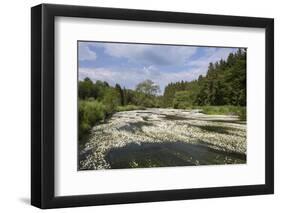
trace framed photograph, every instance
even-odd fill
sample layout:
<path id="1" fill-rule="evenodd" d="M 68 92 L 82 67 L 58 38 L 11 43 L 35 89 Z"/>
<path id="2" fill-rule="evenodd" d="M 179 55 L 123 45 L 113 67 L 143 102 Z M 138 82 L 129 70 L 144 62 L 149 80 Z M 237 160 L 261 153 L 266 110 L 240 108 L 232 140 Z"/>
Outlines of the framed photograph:
<path id="1" fill-rule="evenodd" d="M 31 162 L 31 204 L 40 208 L 52 208 L 174 200 L 267 194 L 274 193 L 274 20 L 269 18 L 244 17 L 126 9 L 43 4 L 31 8 L 31 78 L 32 113 Z"/>

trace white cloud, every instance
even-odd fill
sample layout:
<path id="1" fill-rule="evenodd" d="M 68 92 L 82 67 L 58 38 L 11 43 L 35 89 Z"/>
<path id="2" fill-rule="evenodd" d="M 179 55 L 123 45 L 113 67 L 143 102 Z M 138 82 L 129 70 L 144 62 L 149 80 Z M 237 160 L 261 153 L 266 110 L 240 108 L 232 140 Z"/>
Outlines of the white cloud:
<path id="1" fill-rule="evenodd" d="M 165 71 L 161 70 L 161 67 L 154 63 L 148 63 L 143 65 L 143 68 L 138 69 L 136 68 L 128 68 L 122 69 L 121 67 L 109 68 L 79 68 L 79 79 L 81 80 L 87 77 L 91 78 L 94 81 L 99 80 L 106 81 L 113 86 L 117 83 L 130 89 L 135 89 L 136 85 L 144 80 L 149 79 L 159 85 L 162 93 L 166 85 L 172 82 L 182 81 L 191 81 L 197 79 L 199 75 L 205 75 L 207 71 L 209 63 L 218 61 L 221 59 L 226 59 L 230 52 L 234 52 L 236 49 L 222 48 L 217 49 L 213 48 L 209 49 L 206 48 L 206 52 L 199 58 L 195 60 L 185 60 L 189 57 L 197 50 L 195 49 L 188 49 L 177 47 L 166 49 L 166 51 L 171 51 L 167 55 L 173 58 L 173 63 L 178 60 L 182 62 L 184 61 L 185 66 L 182 66 L 181 70 L 169 71 Z M 112 45 L 108 48 L 103 45 L 106 49 L 107 53 L 115 56 L 116 57 L 125 57 L 131 60 L 140 60 L 140 57 L 143 61 L 147 58 L 141 58 L 149 51 L 155 53 L 165 59 L 165 51 L 154 51 L 156 48 L 150 49 L 147 44 L 134 48 L 128 48 L 127 45 Z M 174 58 L 174 54 L 179 58 Z"/>
<path id="2" fill-rule="evenodd" d="M 97 56 L 97 55 L 94 51 L 90 49 L 90 44 L 86 42 L 80 42 L 79 45 L 79 59 L 80 61 L 89 60 L 96 60 Z"/>
<path id="3" fill-rule="evenodd" d="M 126 58 L 131 61 L 145 64 L 166 65 L 182 65 L 195 53 L 197 49 L 196 47 L 182 46 L 155 45 L 147 45 L 139 44 L 141 45 L 136 44 L 132 45 L 133 44 L 113 43 L 106 43 L 102 44 L 99 44 L 99 46 L 104 47 L 106 53 L 111 56 L 121 58 Z"/>
<path id="4" fill-rule="evenodd" d="M 207 53 L 204 55 L 196 60 L 195 60 L 188 62 L 189 67 L 190 66 L 197 67 L 198 69 L 202 69 L 205 70 L 206 73 L 210 62 L 214 63 L 222 59 L 227 59 L 227 58 L 230 53 L 236 51 L 232 48 L 206 48 L 205 52 Z"/>

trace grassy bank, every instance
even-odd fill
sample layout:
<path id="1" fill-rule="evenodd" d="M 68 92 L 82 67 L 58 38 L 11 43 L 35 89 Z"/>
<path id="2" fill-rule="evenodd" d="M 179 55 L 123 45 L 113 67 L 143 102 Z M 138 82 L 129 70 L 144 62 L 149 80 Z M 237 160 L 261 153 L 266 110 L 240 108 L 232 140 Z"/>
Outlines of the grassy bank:
<path id="1" fill-rule="evenodd" d="M 246 121 L 246 107 L 241 106 L 237 106 L 225 105 L 223 106 L 202 106 L 194 107 L 192 108 L 201 109 L 204 114 L 213 115 L 235 115 L 239 116 L 240 120 Z"/>
<path id="2" fill-rule="evenodd" d="M 117 112 L 122 111 L 127 111 L 138 110 L 142 110 L 147 109 L 145 107 L 132 105 L 128 105 L 124 106 L 117 106 L 116 111 L 119 111 Z"/>

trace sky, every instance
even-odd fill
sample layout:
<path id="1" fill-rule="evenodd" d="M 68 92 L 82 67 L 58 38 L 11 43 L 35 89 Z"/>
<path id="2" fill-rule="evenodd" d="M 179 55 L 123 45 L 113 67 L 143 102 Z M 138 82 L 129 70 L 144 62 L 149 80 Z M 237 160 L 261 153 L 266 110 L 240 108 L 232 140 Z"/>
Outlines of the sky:
<path id="1" fill-rule="evenodd" d="M 218 61 L 221 59 L 226 59 L 230 52 L 236 52 L 238 48 L 209 47 L 195 46 L 158 45 L 154 44 L 119 43 L 100 42 L 92 42 L 78 41 L 78 64 L 79 80 L 89 77 L 94 82 L 97 80 L 107 81 L 112 87 L 117 83 L 128 89 L 135 89 L 137 84 L 145 80 L 149 79 L 160 86 L 161 94 L 163 94 L 165 86 L 171 82 L 184 81 L 191 81 L 197 79 L 201 75 L 205 75 L 207 71 L 209 63 Z"/>

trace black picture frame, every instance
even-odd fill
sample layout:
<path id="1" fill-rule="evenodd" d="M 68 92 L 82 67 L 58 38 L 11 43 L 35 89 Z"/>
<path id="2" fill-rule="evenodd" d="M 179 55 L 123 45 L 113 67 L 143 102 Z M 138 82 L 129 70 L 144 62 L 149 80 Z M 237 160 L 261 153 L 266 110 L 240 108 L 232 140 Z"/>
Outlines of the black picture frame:
<path id="1" fill-rule="evenodd" d="M 96 7 L 74 6 L 46 4 L 42 4 L 31 8 L 31 204 L 37 207 L 45 209 L 50 208 L 71 207 L 113 204 L 147 202 L 205 198 L 215 198 L 220 197 L 270 194 L 274 193 L 274 20 L 269 18 L 244 17 L 172 12 L 108 8 Z M 191 24 L 261 28 L 265 29 L 266 35 L 265 62 L 265 83 L 266 87 L 265 126 L 265 184 L 258 185 L 232 186 L 205 188 L 152 191 L 121 193 L 64 196 L 56 197 L 54 193 L 55 186 L 54 155 L 55 110 L 54 59 L 54 21 L 57 16 L 69 17 L 92 18 L 138 21 Z"/>

